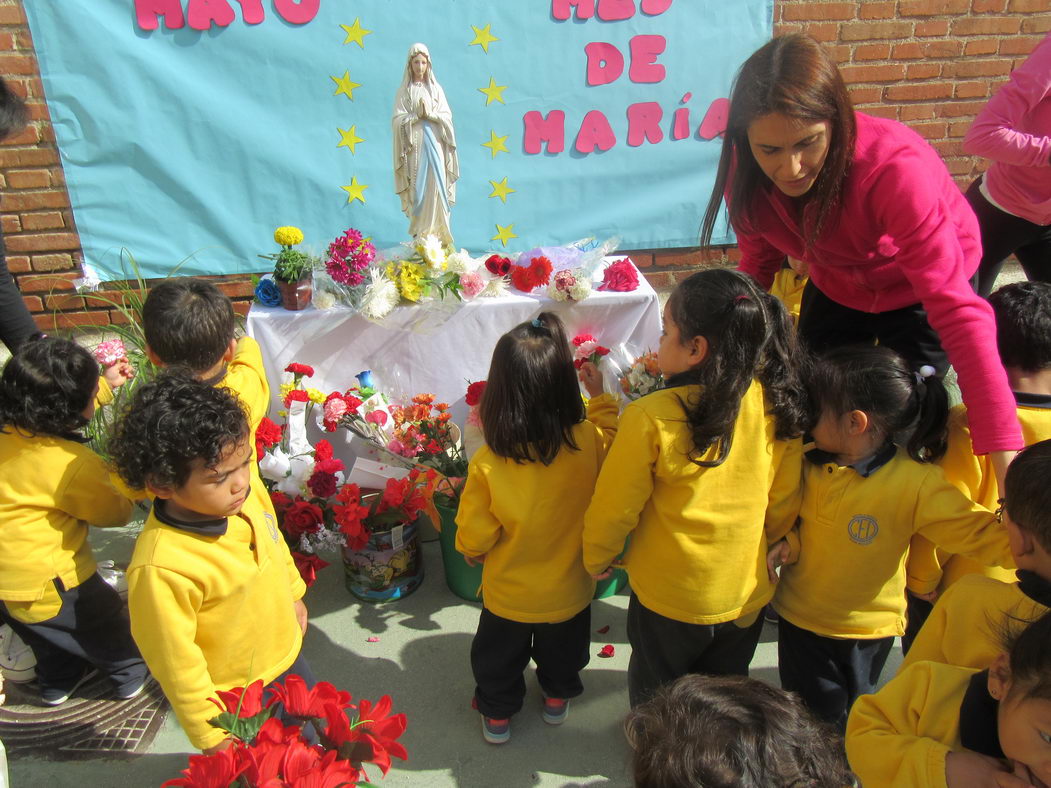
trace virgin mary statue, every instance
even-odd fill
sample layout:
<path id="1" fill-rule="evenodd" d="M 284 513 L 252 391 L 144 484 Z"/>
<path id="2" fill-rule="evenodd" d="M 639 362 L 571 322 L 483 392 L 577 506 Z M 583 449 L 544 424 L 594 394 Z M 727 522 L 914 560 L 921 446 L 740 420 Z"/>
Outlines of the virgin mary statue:
<path id="1" fill-rule="evenodd" d="M 409 219 L 409 233 L 415 239 L 432 233 L 451 246 L 450 207 L 455 201 L 455 183 L 459 176 L 458 160 L 451 111 L 442 88 L 434 76 L 428 49 L 424 44 L 416 43 L 409 48 L 403 79 L 396 95 L 393 117 L 393 158 L 395 190 L 400 196 L 403 211 Z"/>

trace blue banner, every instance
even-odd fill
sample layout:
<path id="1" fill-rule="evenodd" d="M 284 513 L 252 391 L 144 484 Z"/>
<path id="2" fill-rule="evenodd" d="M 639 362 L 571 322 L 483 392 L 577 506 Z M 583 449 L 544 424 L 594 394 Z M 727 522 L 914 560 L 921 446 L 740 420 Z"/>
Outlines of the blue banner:
<path id="1" fill-rule="evenodd" d="M 306 233 L 305 247 L 319 253 L 344 229 L 355 226 L 382 248 L 408 240 L 408 222 L 394 184 L 391 117 L 412 43 L 424 42 L 453 116 L 459 171 L 450 225 L 456 244 L 477 254 L 567 243 L 588 236 L 620 236 L 622 249 L 694 246 L 718 159 L 729 87 L 739 64 L 772 34 L 772 0 L 429 0 L 24 0 L 86 261 L 108 278 L 120 278 L 120 248 L 129 249 L 147 276 L 163 276 L 189 256 L 182 273 L 216 274 L 261 271 L 270 266 L 255 255 L 275 251 L 273 228 L 295 224 Z"/>

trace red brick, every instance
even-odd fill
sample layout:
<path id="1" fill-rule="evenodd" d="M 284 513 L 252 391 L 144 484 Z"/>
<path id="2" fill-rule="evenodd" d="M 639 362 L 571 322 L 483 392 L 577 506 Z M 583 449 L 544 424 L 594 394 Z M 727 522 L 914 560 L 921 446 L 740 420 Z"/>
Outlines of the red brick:
<path id="1" fill-rule="evenodd" d="M 966 42 L 964 49 L 964 54 L 969 56 L 995 54 L 998 50 L 1000 41 L 998 38 L 983 38 L 979 39 L 973 39 Z"/>
<path id="2" fill-rule="evenodd" d="M 58 162 L 57 152 L 52 149 L 42 148 L 16 148 L 0 147 L 0 168 L 35 166 L 46 166 Z"/>
<path id="3" fill-rule="evenodd" d="M 970 0 L 900 0 L 898 7 L 898 16 L 939 16 L 966 13 L 970 8 Z"/>
<path id="4" fill-rule="evenodd" d="M 782 4 L 781 12 L 783 21 L 806 21 L 849 20 L 855 17 L 856 3 L 848 2 L 804 2 L 802 3 Z"/>
<path id="5" fill-rule="evenodd" d="M 695 249 L 676 249 L 674 250 L 655 250 L 654 255 L 654 261 L 656 266 L 660 268 L 697 266 L 702 263 L 702 254 L 701 250 Z M 706 252 L 711 254 L 711 249 Z"/>
<path id="6" fill-rule="evenodd" d="M 22 299 L 28 311 L 33 312 L 41 312 L 43 309 L 43 304 L 41 298 L 37 296 L 23 296 Z"/>
<path id="7" fill-rule="evenodd" d="M 917 104 L 901 106 L 900 119 L 904 122 L 919 120 L 928 120 L 936 118 L 936 109 L 935 105 L 929 104 Z"/>
<path id="8" fill-rule="evenodd" d="M 21 7 L 17 5 L 11 6 L 0 6 L 0 25 L 5 26 L 17 26 L 26 24 L 26 20 Z"/>
<path id="9" fill-rule="evenodd" d="M 81 326 L 103 326 L 109 324 L 109 317 L 107 312 L 103 311 L 95 312 L 55 313 L 46 313 L 33 315 L 35 321 L 41 330 L 50 331 Z"/>
<path id="10" fill-rule="evenodd" d="M 868 65 L 851 65 L 845 66 L 840 69 L 845 82 L 849 84 L 899 81 L 905 77 L 905 67 L 900 64 L 894 63 L 892 64 Z"/>
<path id="11" fill-rule="evenodd" d="M 60 212 L 52 211 L 47 212 L 21 214 L 21 227 L 28 231 L 34 231 L 63 228 L 65 224 L 64 216 Z M 9 232 L 5 228 L 5 233 Z"/>
<path id="12" fill-rule="evenodd" d="M 643 275 L 652 288 L 658 291 L 671 289 L 672 284 L 674 280 L 667 274 L 663 273 L 658 273 L 648 272 Z"/>
<path id="13" fill-rule="evenodd" d="M 1039 33 L 1045 33 L 1051 30 L 1051 14 L 1043 14 L 1023 19 L 1021 26 L 1021 31 L 1026 34 Z"/>
<path id="14" fill-rule="evenodd" d="M 858 45 L 854 50 L 852 59 L 855 61 L 884 60 L 889 58 L 891 50 L 890 44 L 886 43 Z"/>
<path id="15" fill-rule="evenodd" d="M 65 191 L 53 190 L 49 191 L 8 193 L 0 196 L 0 208 L 5 211 L 18 212 L 58 208 L 69 208 L 68 196 Z"/>
<path id="16" fill-rule="evenodd" d="M 737 264 L 742 258 L 742 254 L 738 246 L 732 246 L 730 247 L 725 247 L 727 261 L 731 264 Z"/>
<path id="17" fill-rule="evenodd" d="M 849 62 L 851 58 L 851 46 L 844 44 L 834 45 L 830 44 L 826 44 L 824 48 L 833 60 L 838 64 L 843 64 Z"/>
<path id="18" fill-rule="evenodd" d="M 867 114 L 889 119 L 898 120 L 899 107 L 891 105 L 875 105 L 864 109 Z"/>
<path id="19" fill-rule="evenodd" d="M 921 50 L 924 57 L 932 58 L 945 57 L 952 57 L 960 55 L 963 50 L 963 42 L 955 40 L 935 40 L 931 41 L 926 41 L 921 44 Z"/>
<path id="20" fill-rule="evenodd" d="M 31 259 L 33 270 L 42 272 L 47 271 L 70 270 L 74 268 L 73 260 L 71 254 L 48 254 L 44 255 L 33 255 Z"/>
<path id="21" fill-rule="evenodd" d="M 244 281 L 220 282 L 215 282 L 218 289 L 229 297 L 247 297 L 253 295 L 253 289 L 250 281 Z"/>
<path id="22" fill-rule="evenodd" d="M 916 42 L 907 42 L 905 43 L 895 44 L 893 48 L 893 58 L 897 60 L 908 59 L 917 59 L 924 56 L 923 48 L 921 44 Z"/>
<path id="23" fill-rule="evenodd" d="M 18 48 L 16 45 L 16 36 L 14 32 L 0 32 L 0 51 L 14 51 Z"/>
<path id="24" fill-rule="evenodd" d="M 1047 0 L 1009 0 L 1008 11 L 1014 13 L 1045 13 L 1049 11 Z"/>
<path id="25" fill-rule="evenodd" d="M 971 159 L 953 159 L 945 162 L 950 173 L 954 175 L 971 173 L 973 166 Z"/>
<path id="26" fill-rule="evenodd" d="M 940 76 L 942 67 L 939 63 L 924 62 L 911 64 L 907 68 L 907 79 L 911 81 L 921 79 L 927 79 Z"/>
<path id="27" fill-rule="evenodd" d="M 890 86 L 885 89 L 884 98 L 892 100 L 928 100 L 951 97 L 953 89 L 952 83 L 941 83 L 911 84 Z"/>
<path id="28" fill-rule="evenodd" d="M 816 23 L 805 23 L 802 27 L 802 32 L 805 32 L 818 41 L 827 43 L 835 41 L 839 39 L 839 23 Z"/>
<path id="29" fill-rule="evenodd" d="M 868 0 L 870 1 L 858 3 L 858 15 L 860 19 L 889 19 L 894 17 L 895 13 L 895 2 L 878 2 L 874 0 Z"/>
<path id="30" fill-rule="evenodd" d="M 1021 20 L 1017 17 L 964 17 L 953 20 L 952 29 L 953 36 L 990 35 L 1009 35 L 1017 33 L 1021 27 Z"/>
<path id="31" fill-rule="evenodd" d="M 8 188 L 21 189 L 45 188 L 51 185 L 50 173 L 46 170 L 36 169 L 38 170 L 11 170 L 6 173 Z"/>
<path id="32" fill-rule="evenodd" d="M 947 35 L 949 31 L 949 22 L 946 20 L 926 20 L 928 21 L 916 22 L 914 29 L 914 35 L 918 37 L 943 37 Z"/>
<path id="33" fill-rule="evenodd" d="M 971 8 L 973 13 L 1001 13 L 1005 11 L 1007 4 L 1007 0 L 972 0 Z"/>
<path id="34" fill-rule="evenodd" d="M 957 82 L 955 86 L 955 98 L 976 98 L 987 97 L 989 94 L 989 82 L 973 81 L 975 82 Z"/>
<path id="35" fill-rule="evenodd" d="M 45 122 L 50 122 L 50 115 L 46 103 L 39 101 L 32 100 L 27 102 L 27 113 L 28 121 Z"/>
<path id="36" fill-rule="evenodd" d="M 947 128 L 947 123 L 940 121 L 921 123 L 910 123 L 909 127 L 927 139 L 940 139 L 946 136 Z"/>
<path id="37" fill-rule="evenodd" d="M 74 233 L 45 233 L 16 235 L 6 240 L 7 248 L 16 252 L 28 252 L 78 249 L 80 245 L 78 236 Z"/>
<path id="38" fill-rule="evenodd" d="M 946 63 L 942 74 L 948 78 L 971 78 L 985 76 L 1007 76 L 1012 69 L 1012 62 L 1003 58 L 981 60 L 962 60 Z"/>
<path id="39" fill-rule="evenodd" d="M 950 138 L 961 138 L 965 136 L 972 124 L 972 120 L 966 120 L 964 121 L 955 121 L 949 123 L 948 136 Z"/>
<path id="40" fill-rule="evenodd" d="M 70 310 L 83 310 L 85 307 L 85 299 L 79 296 L 62 294 L 64 295 L 53 296 L 49 295 L 44 300 L 45 307 L 50 310 L 57 310 L 61 311 Z"/>
<path id="41" fill-rule="evenodd" d="M 8 270 L 13 273 L 20 273 L 29 272 L 31 268 L 30 260 L 29 256 L 23 255 L 16 255 L 14 256 L 7 256 L 6 261 Z"/>
<path id="42" fill-rule="evenodd" d="M 63 170 L 60 167 L 49 170 L 52 185 L 57 186 L 64 186 L 66 182 Z"/>
<path id="43" fill-rule="evenodd" d="M 641 269 L 653 267 L 654 263 L 654 256 L 652 252 L 639 251 L 639 252 L 632 251 L 626 253 L 630 258 L 637 268 Z"/>
<path id="44" fill-rule="evenodd" d="M 22 225 L 20 218 L 16 215 L 4 215 L 0 220 L 0 227 L 5 235 L 9 235 L 21 231 Z"/>
<path id="45" fill-rule="evenodd" d="M 856 105 L 862 105 L 875 103 L 880 101 L 882 97 L 882 89 L 877 87 L 868 87 L 848 86 L 848 91 L 852 102 Z"/>
<path id="46" fill-rule="evenodd" d="M 39 73 L 37 69 L 35 58 L 31 55 L 16 53 L 0 53 L 0 73 L 7 75 L 26 75 Z"/>
<path id="47" fill-rule="evenodd" d="M 31 275 L 19 277 L 18 283 L 20 288 L 23 292 L 49 292 L 53 290 L 73 290 L 72 280 L 81 277 L 80 272 L 71 272 L 69 273 L 42 275 Z"/>
<path id="48" fill-rule="evenodd" d="M 6 140 L 7 144 L 18 145 L 33 145 L 38 143 L 42 140 L 44 136 L 37 124 L 29 123 L 22 131 Z"/>
<path id="49" fill-rule="evenodd" d="M 888 22 L 846 22 L 842 24 L 841 39 L 845 41 L 855 41 L 889 39 L 902 39 L 908 37 L 913 31 L 913 24 L 909 22 L 892 21 Z"/>
<path id="50" fill-rule="evenodd" d="M 942 158 L 957 157 L 963 155 L 962 144 L 960 140 L 939 140 L 931 143 L 934 148 Z"/>
<path id="51" fill-rule="evenodd" d="M 972 117 L 978 114 L 985 105 L 985 101 L 955 101 L 943 103 L 939 108 L 939 117 L 948 118 Z"/>
<path id="52" fill-rule="evenodd" d="M 1039 42 L 1042 40 L 1042 36 L 1024 36 L 1020 35 L 1007 38 L 1000 39 L 999 55 L 1015 55 L 1028 56 Z"/>
<path id="53" fill-rule="evenodd" d="M 251 300 L 234 300 L 232 305 L 235 313 L 240 316 L 245 317 L 247 316 L 251 308 L 252 302 Z"/>

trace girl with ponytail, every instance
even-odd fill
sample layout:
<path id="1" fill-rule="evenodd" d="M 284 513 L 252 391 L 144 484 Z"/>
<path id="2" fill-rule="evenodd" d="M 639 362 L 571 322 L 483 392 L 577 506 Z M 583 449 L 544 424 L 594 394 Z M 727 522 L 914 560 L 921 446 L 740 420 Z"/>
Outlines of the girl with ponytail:
<path id="1" fill-rule="evenodd" d="M 946 449 L 948 396 L 933 367 L 911 370 L 902 357 L 884 346 L 834 348 L 814 363 L 807 385 L 813 409 L 812 445 L 808 445 L 803 474 L 803 497 L 799 523 L 770 553 L 771 572 L 784 563 L 773 604 L 779 614 L 779 668 L 782 687 L 797 692 L 817 715 L 843 729 L 852 703 L 859 695 L 874 692 L 894 639 L 905 632 L 905 560 L 912 537 L 917 533 L 954 552 L 967 554 L 988 565 L 1013 566 L 1007 535 L 990 510 L 975 503 L 948 481 L 936 462 Z"/>

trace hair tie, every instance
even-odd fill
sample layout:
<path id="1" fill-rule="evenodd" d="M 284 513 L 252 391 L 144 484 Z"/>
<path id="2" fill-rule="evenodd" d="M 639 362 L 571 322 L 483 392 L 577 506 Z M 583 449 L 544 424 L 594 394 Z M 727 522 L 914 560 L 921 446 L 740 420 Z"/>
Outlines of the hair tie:
<path id="1" fill-rule="evenodd" d="M 539 318 L 535 318 L 531 321 L 531 325 L 535 328 L 542 328 L 544 327 L 542 322 Z"/>
<path id="2" fill-rule="evenodd" d="M 933 376 L 936 374 L 936 369 L 930 365 L 922 365 L 918 371 L 914 373 L 917 384 L 921 384 L 924 380 Z"/>
<path id="3" fill-rule="evenodd" d="M 750 301 L 752 300 L 750 296 L 746 294 L 739 294 L 732 300 L 736 303 L 743 301 Z"/>

